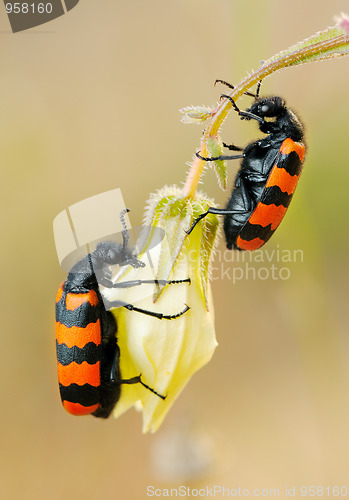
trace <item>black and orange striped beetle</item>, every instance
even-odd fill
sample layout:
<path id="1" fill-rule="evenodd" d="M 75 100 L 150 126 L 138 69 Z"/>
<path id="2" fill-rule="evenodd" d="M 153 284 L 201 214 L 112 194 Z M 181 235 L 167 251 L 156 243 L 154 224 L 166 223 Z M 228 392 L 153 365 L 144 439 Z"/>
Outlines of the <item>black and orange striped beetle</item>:
<path id="1" fill-rule="evenodd" d="M 246 111 L 241 111 L 230 96 L 222 94 L 222 98 L 227 98 L 242 119 L 258 121 L 260 130 L 268 136 L 251 143 L 244 149 L 224 144 L 229 150 L 244 151 L 240 154 L 231 156 L 227 155 L 205 158 L 196 153 L 200 159 L 207 161 L 242 159 L 241 167 L 236 177 L 233 191 L 225 208 L 221 209 L 212 207 L 198 217 L 187 232 L 189 235 L 198 222 L 210 213 L 224 216 L 224 231 L 228 249 L 249 250 L 255 250 L 263 246 L 270 238 L 281 222 L 290 203 L 300 175 L 305 154 L 304 129 L 302 122 L 296 114 L 286 106 L 285 100 L 278 96 L 263 98 L 259 98 L 259 83 L 254 102 Z M 232 88 L 234 87 L 221 80 L 217 80 Z"/>
<path id="2" fill-rule="evenodd" d="M 114 284 L 110 280 L 111 275 L 110 266 L 115 264 L 142 267 L 146 264 L 138 260 L 128 245 L 128 235 L 124 217 L 126 210 L 121 211 L 120 217 L 124 228 L 122 244 L 106 241 L 98 244 L 95 251 L 88 254 L 72 267 L 65 282 L 60 285 L 56 299 L 56 343 L 60 394 L 64 408 L 73 415 L 91 415 L 107 419 L 120 397 L 122 384 L 134 384 L 139 383 L 164 400 L 165 396 L 158 393 L 143 382 L 140 375 L 125 380 L 121 378 L 119 364 L 120 352 L 117 342 L 117 324 L 114 316 L 108 309 L 115 307 L 121 307 L 161 319 L 172 320 L 182 315 L 190 308 L 186 306 L 179 314 L 167 315 L 142 309 L 121 301 L 109 302 L 102 298 L 97 284 L 110 288 L 125 288 L 154 283 L 164 286 L 168 284 L 190 282 L 190 278 L 176 281 L 156 280 L 136 280 Z"/>

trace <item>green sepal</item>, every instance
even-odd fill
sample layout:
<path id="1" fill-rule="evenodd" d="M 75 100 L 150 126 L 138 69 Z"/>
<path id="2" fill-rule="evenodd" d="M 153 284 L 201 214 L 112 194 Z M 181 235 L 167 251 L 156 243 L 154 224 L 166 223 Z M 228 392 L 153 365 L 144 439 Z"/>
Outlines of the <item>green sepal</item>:
<path id="1" fill-rule="evenodd" d="M 220 156 L 224 154 L 223 143 L 219 135 L 214 136 L 210 136 L 207 138 L 206 145 L 209 157 L 216 157 Z M 225 190 L 227 186 L 227 165 L 226 161 L 218 160 L 209 163 L 213 163 L 213 167 L 217 176 L 218 182 L 221 189 Z"/>
<path id="2" fill-rule="evenodd" d="M 190 201 L 176 197 L 171 199 L 167 199 L 164 205 L 161 200 L 155 211 L 155 220 L 158 219 L 158 224 L 165 232 L 167 240 L 167 245 L 162 245 L 158 268 L 158 276 L 164 279 L 169 279 L 171 273 L 187 236 L 186 231 L 189 227 L 192 216 L 192 210 Z M 154 295 L 154 302 L 158 299 L 163 289 L 158 288 Z"/>
<path id="3" fill-rule="evenodd" d="M 201 285 L 206 307 L 208 303 L 207 290 L 210 275 L 210 264 L 213 257 L 219 222 L 217 215 L 210 214 L 197 224 L 192 233 L 188 236 L 187 232 L 196 218 L 207 211 L 209 207 L 215 206 L 213 201 L 203 194 L 197 193 L 194 200 L 183 198 L 182 191 L 175 186 L 164 188 L 152 196 L 148 203 L 145 219 L 145 223 L 163 229 L 166 236 L 166 243 L 162 244 L 156 274 L 159 279 L 170 279 L 179 256 L 190 247 L 190 258 L 197 261 L 197 279 Z M 153 296 L 155 303 L 162 293 L 163 288 L 158 287 Z"/>
<path id="4" fill-rule="evenodd" d="M 207 295 L 208 283 L 210 278 L 211 266 L 217 241 L 219 226 L 219 218 L 214 214 L 209 214 L 200 221 L 188 238 L 197 238 L 198 240 L 197 247 L 199 248 L 200 262 L 200 278 L 206 304 L 208 307 L 208 299 Z M 193 210 L 193 221 L 203 213 L 213 206 L 212 201 L 200 195 L 201 199 L 197 199 L 192 202 Z M 199 228 L 201 224 L 201 232 Z"/>

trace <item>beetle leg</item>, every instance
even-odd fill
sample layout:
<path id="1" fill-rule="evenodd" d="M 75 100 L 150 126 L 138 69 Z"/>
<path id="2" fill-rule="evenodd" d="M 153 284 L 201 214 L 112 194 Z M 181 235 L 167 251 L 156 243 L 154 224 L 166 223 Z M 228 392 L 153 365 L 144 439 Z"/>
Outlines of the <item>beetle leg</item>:
<path id="1" fill-rule="evenodd" d="M 227 145 L 227 144 L 223 142 L 223 147 L 224 147 L 230 150 L 235 151 L 242 151 L 245 149 L 243 148 L 242 148 L 232 144 L 233 145 Z"/>
<path id="2" fill-rule="evenodd" d="M 166 396 L 160 394 L 152 388 L 146 384 L 141 380 L 141 374 L 138 376 L 134 377 L 130 379 L 122 379 L 120 382 L 123 384 L 134 384 L 139 383 L 144 387 L 159 397 L 164 400 L 166 399 Z"/>
<path id="3" fill-rule="evenodd" d="M 165 319 L 170 320 L 175 319 L 181 316 L 187 312 L 191 308 L 185 304 L 185 308 L 178 313 L 172 315 L 168 315 L 160 313 L 139 308 L 129 303 L 120 300 L 114 301 L 110 301 L 104 298 L 103 299 L 106 310 L 111 310 L 109 309 L 123 307 L 131 311 L 137 312 L 160 319 Z"/>
<path id="4" fill-rule="evenodd" d="M 100 282 L 102 285 L 107 287 L 108 288 L 130 288 L 136 286 L 138 286 L 144 284 L 155 284 L 163 286 L 170 284 L 191 283 L 190 277 L 182 280 L 164 280 L 160 279 L 144 280 L 134 280 L 115 283 L 110 282 L 107 286 L 106 284 Z"/>
<path id="5" fill-rule="evenodd" d="M 219 79 L 216 79 L 214 85 L 218 84 L 216 83 L 221 83 L 227 86 L 228 88 L 232 89 L 236 88 L 231 84 L 223 80 Z M 256 94 L 254 94 L 248 91 L 245 91 L 244 94 L 245 95 L 258 99 L 259 93 L 259 88 L 257 84 L 257 89 Z"/>
<path id="6" fill-rule="evenodd" d="M 205 157 L 201 156 L 198 152 L 196 152 L 196 156 L 201 160 L 206 161 L 217 161 L 217 160 L 221 161 L 237 159 L 241 159 L 245 157 L 244 156 L 243 154 L 239 155 L 231 155 L 233 156 L 225 155 L 220 155 L 216 157 Z M 240 149 L 241 148 L 237 149 L 240 150 Z"/>
<path id="7" fill-rule="evenodd" d="M 192 232 L 196 225 L 205 217 L 209 214 L 224 215 L 231 215 L 240 213 L 241 214 L 248 213 L 248 210 L 243 209 L 241 210 L 237 210 L 231 211 L 224 209 L 210 207 L 207 211 L 203 213 L 197 218 L 196 218 L 194 222 L 188 231 L 186 231 L 188 235 Z"/>
<path id="8" fill-rule="evenodd" d="M 119 367 L 120 359 L 119 349 L 116 343 L 116 347 L 115 352 L 113 358 L 110 374 L 110 382 L 115 383 L 117 383 L 120 375 L 119 372 Z"/>

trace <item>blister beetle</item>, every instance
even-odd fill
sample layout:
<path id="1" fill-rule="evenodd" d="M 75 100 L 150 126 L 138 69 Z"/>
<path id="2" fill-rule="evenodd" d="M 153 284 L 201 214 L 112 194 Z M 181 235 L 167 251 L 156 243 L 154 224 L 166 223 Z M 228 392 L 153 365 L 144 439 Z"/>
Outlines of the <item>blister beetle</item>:
<path id="1" fill-rule="evenodd" d="M 286 106 L 285 100 L 277 96 L 263 98 L 259 97 L 259 84 L 255 97 L 255 102 L 245 111 L 240 111 L 233 99 L 226 94 L 221 97 L 229 99 L 233 107 L 242 119 L 258 121 L 260 130 L 268 136 L 251 143 L 244 149 L 233 146 L 223 145 L 234 151 L 242 150 L 242 154 L 234 155 L 221 155 L 216 157 L 206 158 L 197 153 L 200 159 L 207 161 L 242 159 L 241 167 L 236 177 L 233 190 L 227 204 L 224 209 L 211 207 L 197 218 L 188 231 L 189 235 L 198 222 L 211 213 L 224 216 L 224 229 L 227 247 L 231 249 L 246 250 L 256 250 L 266 243 L 279 225 L 285 214 L 293 196 L 301 171 L 306 147 L 304 141 L 304 127 L 298 116 Z M 234 87 L 221 80 L 217 80 L 232 88 Z"/>
<path id="2" fill-rule="evenodd" d="M 122 384 L 134 384 L 139 383 L 159 397 L 165 400 L 165 396 L 160 394 L 143 382 L 140 374 L 130 379 L 122 379 L 119 366 L 120 352 L 117 342 L 117 324 L 114 316 L 108 309 L 115 307 L 121 307 L 160 319 L 172 320 L 181 316 L 189 310 L 188 305 L 178 314 L 168 315 L 142 309 L 126 302 L 119 301 L 109 302 L 101 296 L 98 285 L 100 284 L 108 288 L 125 288 L 156 283 L 162 286 L 169 284 L 190 283 L 190 278 L 175 281 L 157 280 L 135 280 L 112 284 L 110 266 L 116 264 L 136 267 L 144 267 L 144 263 L 138 259 L 128 245 L 129 238 L 124 218 L 127 208 L 119 215 L 124 228 L 122 244 L 106 241 L 98 244 L 95 251 L 88 254 L 72 267 L 66 280 L 60 285 L 56 299 L 56 343 L 60 394 L 64 408 L 73 415 L 91 415 L 107 419 L 120 397 Z"/>

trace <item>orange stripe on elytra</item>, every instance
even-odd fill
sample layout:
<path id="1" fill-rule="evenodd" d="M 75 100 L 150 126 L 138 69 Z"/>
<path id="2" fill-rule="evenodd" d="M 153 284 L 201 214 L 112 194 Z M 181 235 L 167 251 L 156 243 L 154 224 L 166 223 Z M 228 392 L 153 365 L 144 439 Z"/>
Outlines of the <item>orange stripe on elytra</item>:
<path id="1" fill-rule="evenodd" d="M 94 405 L 86 407 L 78 403 L 74 403 L 67 401 L 63 401 L 63 405 L 66 411 L 73 415 L 80 416 L 87 415 L 92 413 L 99 408 L 99 404 Z"/>
<path id="2" fill-rule="evenodd" d="M 249 223 L 255 225 L 259 225 L 265 227 L 271 224 L 271 229 L 274 230 L 277 228 L 284 216 L 288 208 L 281 205 L 277 206 L 273 204 L 269 205 L 266 205 L 260 202 L 258 203 L 256 208 L 249 219 Z"/>
<path id="3" fill-rule="evenodd" d="M 93 290 L 88 291 L 90 292 L 78 294 L 72 293 L 68 293 L 66 297 L 66 308 L 71 311 L 74 310 L 84 303 L 89 302 L 91 306 L 95 306 L 98 305 L 99 301 L 96 292 Z"/>
<path id="4" fill-rule="evenodd" d="M 274 166 L 266 184 L 266 188 L 273 186 L 278 186 L 282 192 L 286 192 L 288 195 L 293 194 L 299 179 L 299 175 L 291 176 L 286 170 L 282 168 L 278 168 Z"/>
<path id="5" fill-rule="evenodd" d="M 73 362 L 66 366 L 58 363 L 58 374 L 59 382 L 64 386 L 68 386 L 74 383 L 80 386 L 87 384 L 97 388 L 100 384 L 100 363 L 99 361 L 91 365 L 85 361 L 80 364 Z"/>
<path id="6" fill-rule="evenodd" d="M 265 241 L 259 238 L 255 238 L 249 241 L 242 239 L 239 235 L 236 240 L 236 244 L 240 249 L 245 250 L 255 250 L 259 248 L 264 245 Z"/>
<path id="7" fill-rule="evenodd" d="M 81 348 L 83 348 L 88 342 L 92 342 L 99 346 L 101 342 L 101 331 L 100 322 L 98 319 L 96 323 L 89 323 L 85 328 L 74 326 L 69 328 L 59 322 L 56 322 L 56 338 L 59 345 L 64 343 L 70 348 L 74 346 Z"/>
<path id="8" fill-rule="evenodd" d="M 280 153 L 286 155 L 294 151 L 296 152 L 302 162 L 304 158 L 305 152 L 305 148 L 304 144 L 297 142 L 296 142 L 289 138 L 288 138 L 283 141 L 283 142 L 280 148 Z"/>
<path id="9" fill-rule="evenodd" d="M 56 297 L 56 303 L 58 303 L 61 299 L 63 292 L 63 286 L 65 282 L 64 283 L 63 281 L 59 287 Z"/>

